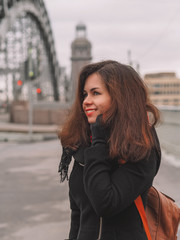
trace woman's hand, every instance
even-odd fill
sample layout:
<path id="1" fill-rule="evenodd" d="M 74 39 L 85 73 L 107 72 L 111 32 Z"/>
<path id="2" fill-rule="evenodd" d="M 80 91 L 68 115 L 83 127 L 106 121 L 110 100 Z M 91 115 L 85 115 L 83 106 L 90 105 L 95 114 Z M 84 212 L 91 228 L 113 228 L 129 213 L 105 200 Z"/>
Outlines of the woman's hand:
<path id="1" fill-rule="evenodd" d="M 96 145 L 98 143 L 105 143 L 105 145 L 108 141 L 110 136 L 110 131 L 109 127 L 105 126 L 105 125 L 102 120 L 102 114 L 101 114 L 99 115 L 98 115 L 95 123 L 90 124 L 90 127 L 92 135 L 92 145 Z"/>

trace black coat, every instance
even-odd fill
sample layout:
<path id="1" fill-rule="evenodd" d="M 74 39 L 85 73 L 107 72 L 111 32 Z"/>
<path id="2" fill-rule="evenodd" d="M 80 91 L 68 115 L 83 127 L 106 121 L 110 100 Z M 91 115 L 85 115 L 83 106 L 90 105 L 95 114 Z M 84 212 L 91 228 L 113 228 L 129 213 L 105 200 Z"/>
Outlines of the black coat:
<path id="1" fill-rule="evenodd" d="M 120 167 L 115 161 L 109 159 L 108 154 L 108 148 L 106 144 L 100 143 L 95 146 L 90 147 L 85 149 L 81 148 L 74 154 L 74 164 L 69 181 L 69 192 L 71 211 L 71 226 L 69 236 L 69 240 L 95 240 L 99 239 L 104 240 L 143 240 L 147 239 L 146 235 L 144 231 L 140 217 L 135 205 L 134 201 L 140 194 L 142 198 L 145 206 L 147 192 L 150 186 L 152 186 L 153 180 L 158 170 L 160 162 L 160 155 L 156 148 L 152 148 L 150 155 L 146 158 L 136 163 L 132 163 L 128 162 Z"/>

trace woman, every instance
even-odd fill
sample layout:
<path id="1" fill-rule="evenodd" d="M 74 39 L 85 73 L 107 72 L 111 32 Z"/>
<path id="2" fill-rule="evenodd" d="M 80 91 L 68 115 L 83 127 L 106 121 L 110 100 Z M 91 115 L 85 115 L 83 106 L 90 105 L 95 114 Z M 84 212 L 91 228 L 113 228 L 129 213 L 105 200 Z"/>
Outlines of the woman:
<path id="1" fill-rule="evenodd" d="M 69 164 L 73 155 L 75 160 L 69 181 L 69 193 L 71 212 L 71 226 L 69 235 L 69 239 L 86 240 L 95 240 L 99 239 L 104 240 L 143 240 L 147 239 L 139 214 L 133 201 L 141 194 L 144 205 L 146 204 L 147 191 L 151 185 L 160 165 L 160 149 L 159 142 L 154 127 L 159 119 L 158 110 L 150 103 L 146 89 L 142 80 L 133 68 L 119 63 L 115 61 L 104 61 L 97 63 L 88 65 L 83 68 L 80 74 L 76 99 L 69 116 L 59 136 L 63 147 L 63 152 L 61 161 L 59 166 L 59 170 L 61 177 L 61 181 L 68 177 L 67 173 Z"/>

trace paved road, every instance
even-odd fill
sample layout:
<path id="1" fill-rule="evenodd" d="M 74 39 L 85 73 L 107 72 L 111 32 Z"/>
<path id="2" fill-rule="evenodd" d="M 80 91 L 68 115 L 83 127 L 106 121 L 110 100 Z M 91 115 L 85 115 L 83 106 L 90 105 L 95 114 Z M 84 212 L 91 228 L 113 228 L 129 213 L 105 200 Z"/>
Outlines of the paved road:
<path id="1" fill-rule="evenodd" d="M 68 192 L 67 183 L 60 184 L 57 171 L 61 150 L 60 145 L 58 140 L 20 144 L 11 142 L 7 143 L 0 143 L 0 240 L 50 240 L 62 240 L 66 238 L 69 230 L 69 222 L 68 220 L 70 215 L 69 211 Z M 155 185 L 166 193 L 172 196 L 180 206 L 179 168 L 176 168 L 165 162 L 161 166 L 160 171 L 155 181 Z"/>
<path id="2" fill-rule="evenodd" d="M 50 240 L 61 240 L 66 238 L 69 227 L 68 223 L 69 215 L 69 209 L 67 184 L 60 184 L 57 170 L 61 151 L 59 141 L 54 139 L 53 141 L 33 143 L 29 144 L 4 143 L 0 143 L 0 170 L 0 235 L 0 240 Z"/>

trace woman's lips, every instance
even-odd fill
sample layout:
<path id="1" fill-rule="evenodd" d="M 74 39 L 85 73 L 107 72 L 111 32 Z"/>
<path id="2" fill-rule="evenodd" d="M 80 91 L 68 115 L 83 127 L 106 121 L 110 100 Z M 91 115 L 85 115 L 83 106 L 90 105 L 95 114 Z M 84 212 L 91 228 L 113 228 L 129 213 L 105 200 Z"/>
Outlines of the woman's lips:
<path id="1" fill-rule="evenodd" d="M 88 116 L 92 115 L 95 111 L 95 109 L 86 109 L 85 111 L 87 116 Z"/>

